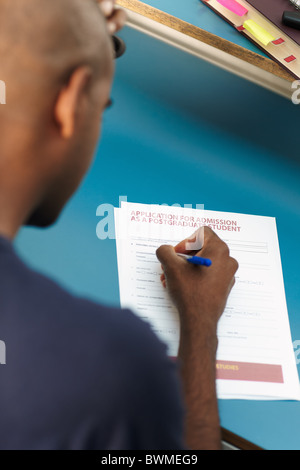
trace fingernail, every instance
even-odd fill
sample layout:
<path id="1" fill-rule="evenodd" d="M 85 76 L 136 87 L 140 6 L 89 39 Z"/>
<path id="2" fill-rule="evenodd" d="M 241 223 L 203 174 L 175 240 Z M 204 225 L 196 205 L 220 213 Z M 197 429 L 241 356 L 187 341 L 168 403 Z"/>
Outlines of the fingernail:
<path id="1" fill-rule="evenodd" d="M 100 6 L 104 14 L 104 15 L 108 17 L 112 15 L 114 9 L 114 5 L 112 1 L 110 0 L 105 0 L 100 3 Z"/>
<path id="2" fill-rule="evenodd" d="M 114 34 L 116 32 L 117 28 L 116 24 L 112 21 L 109 21 L 107 27 L 108 25 L 108 30 L 110 34 Z"/>

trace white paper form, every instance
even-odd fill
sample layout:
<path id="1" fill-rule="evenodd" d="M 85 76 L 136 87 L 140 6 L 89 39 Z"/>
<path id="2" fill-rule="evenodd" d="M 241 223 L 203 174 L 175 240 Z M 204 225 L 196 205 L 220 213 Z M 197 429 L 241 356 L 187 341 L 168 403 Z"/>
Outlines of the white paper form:
<path id="1" fill-rule="evenodd" d="M 236 283 L 230 295 L 223 315 L 218 325 L 217 380 L 218 398 L 277 399 L 299 399 L 299 382 L 290 331 L 285 295 L 275 218 L 209 211 L 176 207 L 123 203 L 121 209 L 115 209 L 116 234 L 121 306 L 132 309 L 139 316 L 150 324 L 154 331 L 167 345 L 170 356 L 177 356 L 180 328 L 178 314 L 160 281 L 161 268 L 156 256 L 156 249 L 163 244 L 175 244 L 191 235 L 202 225 L 208 225 L 228 244 L 231 254 L 239 263 L 239 269 L 236 276 Z"/>

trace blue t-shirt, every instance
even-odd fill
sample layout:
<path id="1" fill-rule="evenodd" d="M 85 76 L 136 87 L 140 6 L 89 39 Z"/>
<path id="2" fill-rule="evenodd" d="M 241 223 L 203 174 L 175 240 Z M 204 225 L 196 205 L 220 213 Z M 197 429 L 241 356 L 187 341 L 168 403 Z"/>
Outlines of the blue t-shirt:
<path id="1" fill-rule="evenodd" d="M 6 365 L 0 365 L 0 449 L 50 449 L 153 450 L 164 449 L 182 449 L 183 413 L 177 366 L 166 356 L 166 348 L 156 337 L 147 323 L 140 320 L 130 311 L 105 307 L 69 294 L 54 282 L 28 268 L 18 257 L 9 241 L 0 236 L 0 339 L 6 345 Z"/>

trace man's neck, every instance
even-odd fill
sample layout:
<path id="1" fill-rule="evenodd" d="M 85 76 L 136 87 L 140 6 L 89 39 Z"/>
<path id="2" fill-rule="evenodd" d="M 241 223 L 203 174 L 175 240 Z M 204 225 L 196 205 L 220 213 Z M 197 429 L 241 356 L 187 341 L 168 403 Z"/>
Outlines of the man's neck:
<path id="1" fill-rule="evenodd" d="M 34 189 L 34 182 L 29 180 L 27 177 L 26 172 L 15 172 L 11 167 L 10 171 L 5 172 L 8 176 L 5 178 L 4 172 L 1 172 L 0 185 L 0 234 L 11 241 L 15 238 L 18 232 L 30 215 L 37 203 L 37 198 Z M 18 173 L 23 177 L 18 179 Z"/>

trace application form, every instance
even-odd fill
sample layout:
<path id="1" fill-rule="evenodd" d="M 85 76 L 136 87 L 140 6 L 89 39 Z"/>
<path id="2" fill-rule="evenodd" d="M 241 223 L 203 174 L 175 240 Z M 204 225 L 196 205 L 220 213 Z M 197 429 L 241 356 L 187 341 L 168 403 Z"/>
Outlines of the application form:
<path id="1" fill-rule="evenodd" d="M 275 218 L 168 206 L 148 205 L 123 202 L 120 209 L 115 209 L 115 224 L 121 306 L 132 310 L 145 321 L 149 323 L 154 332 L 167 346 L 169 356 L 176 357 L 178 352 L 180 329 L 179 316 L 167 292 L 161 285 L 160 278 L 162 271 L 156 256 L 156 249 L 163 244 L 175 245 L 180 241 L 189 237 L 202 226 L 208 225 L 228 244 L 231 254 L 239 263 L 235 284 L 228 299 L 227 305 L 218 325 L 218 346 L 216 368 L 218 398 L 253 399 L 283 399 L 300 400 L 299 380 L 291 337 L 285 294 L 276 223 Z"/>

